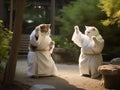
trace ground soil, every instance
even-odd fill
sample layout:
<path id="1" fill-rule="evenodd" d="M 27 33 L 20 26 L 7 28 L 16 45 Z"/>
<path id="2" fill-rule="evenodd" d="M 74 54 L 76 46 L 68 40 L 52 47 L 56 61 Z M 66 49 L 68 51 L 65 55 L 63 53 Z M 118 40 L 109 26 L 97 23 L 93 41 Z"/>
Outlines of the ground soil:
<path id="1" fill-rule="evenodd" d="M 79 74 L 78 64 L 56 64 L 59 72 L 58 75 L 59 76 L 53 77 L 42 77 L 35 79 L 36 78 L 31 78 L 27 77 L 27 63 L 26 59 L 22 59 L 24 60 L 18 60 L 16 70 L 15 80 L 14 85 L 13 83 L 11 88 L 9 85 L 9 89 L 4 87 L 5 88 L 0 88 L 0 90 L 30 90 L 30 89 L 32 86 L 37 84 L 38 85 L 50 85 L 56 88 L 56 90 L 109 90 L 103 87 L 105 86 L 103 86 L 101 78 L 96 79 L 92 79 L 89 77 L 81 77 Z"/>

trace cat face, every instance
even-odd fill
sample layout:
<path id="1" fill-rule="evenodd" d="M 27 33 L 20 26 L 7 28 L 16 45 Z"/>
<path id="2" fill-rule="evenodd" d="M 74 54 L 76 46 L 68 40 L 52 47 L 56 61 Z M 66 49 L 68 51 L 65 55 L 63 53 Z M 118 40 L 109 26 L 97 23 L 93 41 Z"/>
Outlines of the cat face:
<path id="1" fill-rule="evenodd" d="M 42 33 L 46 33 L 51 31 L 50 28 L 50 24 L 40 24 L 39 27 L 40 25 L 40 30 Z"/>
<path id="2" fill-rule="evenodd" d="M 98 32 L 97 28 L 93 27 L 95 26 L 85 26 L 86 30 L 85 31 L 85 35 L 86 35 L 90 38 L 93 36 L 98 36 L 99 34 L 99 32 Z"/>

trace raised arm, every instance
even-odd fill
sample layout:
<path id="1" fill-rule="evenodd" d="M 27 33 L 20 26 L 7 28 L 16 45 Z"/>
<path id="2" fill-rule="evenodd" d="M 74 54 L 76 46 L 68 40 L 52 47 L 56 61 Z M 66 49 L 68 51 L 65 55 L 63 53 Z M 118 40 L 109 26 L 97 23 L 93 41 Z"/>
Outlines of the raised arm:
<path id="1" fill-rule="evenodd" d="M 52 54 L 55 47 L 55 42 L 53 41 L 51 41 L 49 45 L 50 49 L 50 53 Z"/>
<path id="2" fill-rule="evenodd" d="M 104 45 L 104 40 L 100 34 L 98 37 L 94 37 L 93 35 L 92 40 L 93 38 L 94 44 L 93 49 L 95 53 L 101 53 L 103 49 Z"/>
<path id="3" fill-rule="evenodd" d="M 82 47 L 82 44 L 85 36 L 86 35 L 82 34 L 82 31 L 81 33 L 78 26 L 74 26 L 74 32 L 72 37 L 72 41 L 77 45 L 80 47 Z"/>
<path id="4" fill-rule="evenodd" d="M 30 44 L 32 44 L 34 46 L 38 46 L 39 45 L 41 40 L 40 39 L 41 34 L 40 33 L 40 29 L 38 25 L 33 31 L 30 36 Z"/>

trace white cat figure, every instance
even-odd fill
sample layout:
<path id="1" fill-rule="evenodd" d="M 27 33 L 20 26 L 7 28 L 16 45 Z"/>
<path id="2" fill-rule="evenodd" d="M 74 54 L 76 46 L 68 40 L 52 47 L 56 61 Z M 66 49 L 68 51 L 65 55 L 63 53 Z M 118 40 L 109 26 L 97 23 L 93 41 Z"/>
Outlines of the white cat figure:
<path id="1" fill-rule="evenodd" d="M 77 45 L 80 47 L 81 47 L 81 52 L 79 58 L 79 68 L 81 77 L 83 75 L 90 75 L 92 79 L 93 78 L 97 78 L 99 76 L 98 67 L 99 66 L 103 63 L 101 62 L 103 62 L 101 53 L 103 49 L 104 45 L 104 41 L 102 37 L 99 33 L 99 31 L 93 26 L 85 26 L 86 30 L 85 29 L 85 34 L 84 34 L 81 32 L 80 31 L 78 26 L 75 26 L 74 28 L 75 30 L 72 37 L 72 41 Z"/>
<path id="2" fill-rule="evenodd" d="M 51 29 L 50 28 L 50 24 L 41 24 L 37 26 L 36 27 L 32 32 L 30 35 L 30 42 L 27 62 L 28 64 L 28 76 L 31 77 L 47 76 L 57 76 L 57 73 L 58 71 L 54 61 L 51 55 L 55 46 L 55 43 L 50 36 Z"/>

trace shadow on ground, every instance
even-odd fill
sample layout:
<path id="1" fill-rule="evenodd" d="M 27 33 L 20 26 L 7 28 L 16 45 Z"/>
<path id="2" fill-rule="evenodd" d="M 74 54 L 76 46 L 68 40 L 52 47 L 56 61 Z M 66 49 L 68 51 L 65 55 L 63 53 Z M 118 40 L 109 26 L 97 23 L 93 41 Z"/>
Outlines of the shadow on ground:
<path id="1" fill-rule="evenodd" d="M 55 89 L 53 90 L 83 90 L 85 89 L 74 87 L 76 86 L 72 85 L 67 81 L 62 78 L 58 77 L 41 77 L 36 79 L 34 78 L 24 77 L 24 81 L 19 81 L 18 79 L 18 81 L 22 83 L 22 82 L 26 85 L 29 85 L 30 87 L 30 88 L 35 85 L 49 85 L 55 87 Z M 45 88 L 44 90 L 46 90 Z"/>

